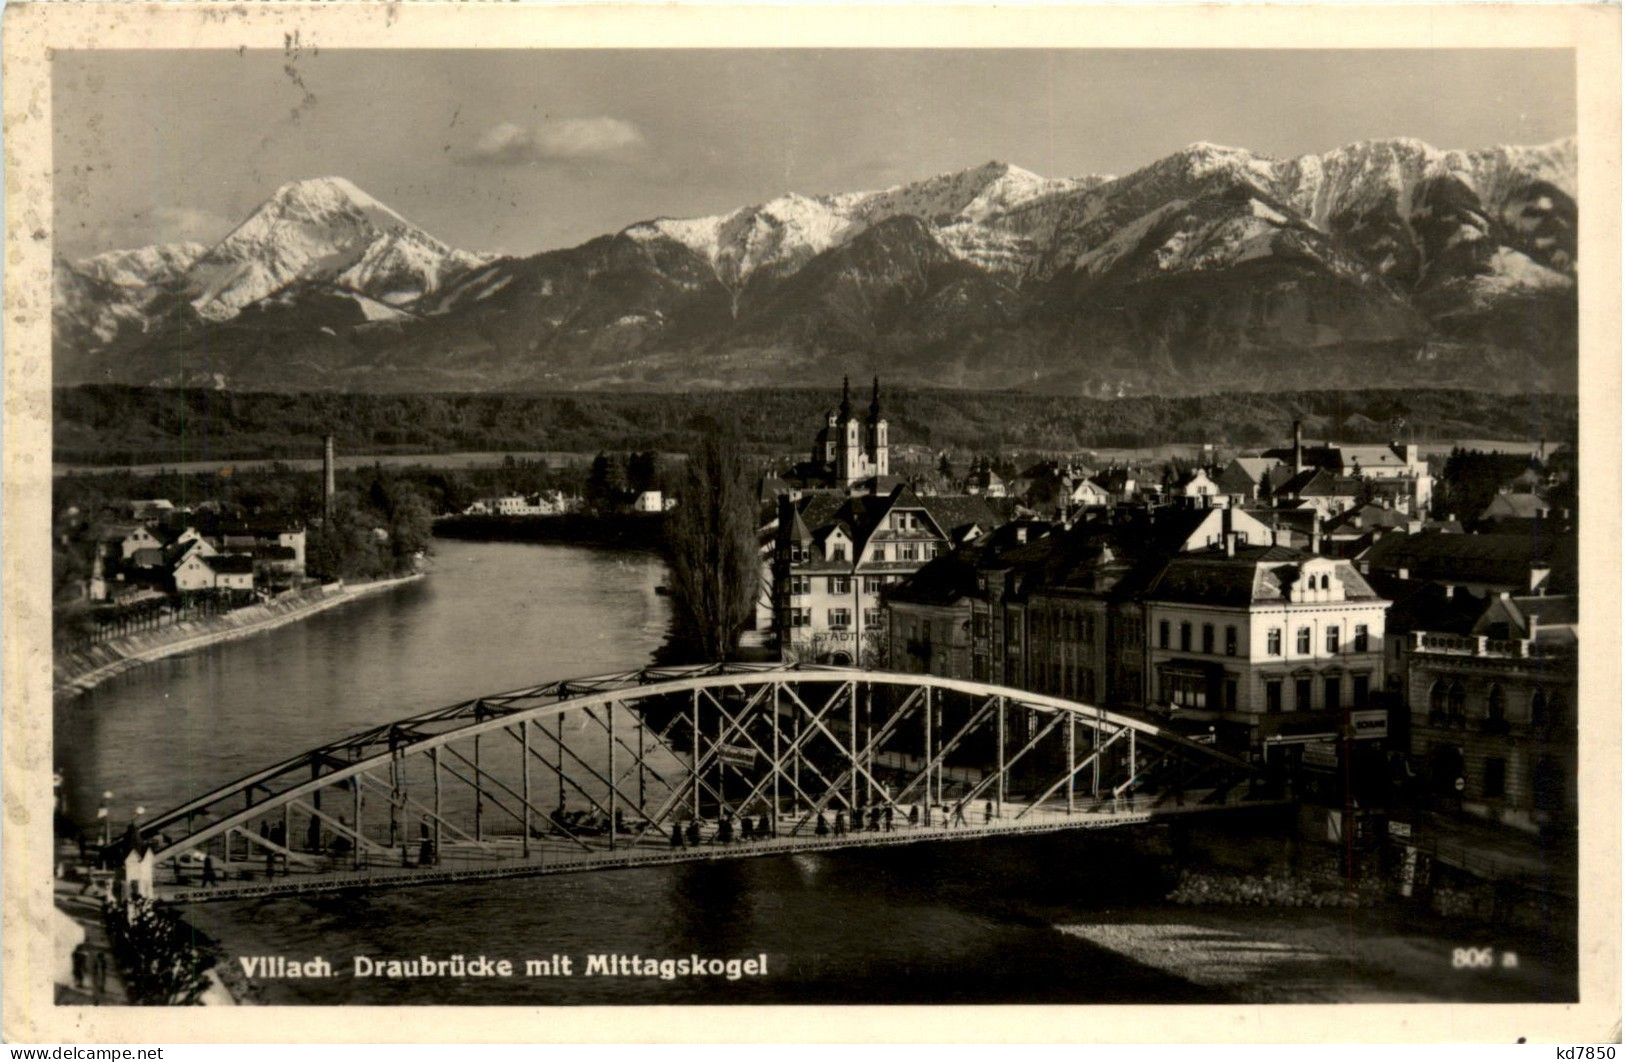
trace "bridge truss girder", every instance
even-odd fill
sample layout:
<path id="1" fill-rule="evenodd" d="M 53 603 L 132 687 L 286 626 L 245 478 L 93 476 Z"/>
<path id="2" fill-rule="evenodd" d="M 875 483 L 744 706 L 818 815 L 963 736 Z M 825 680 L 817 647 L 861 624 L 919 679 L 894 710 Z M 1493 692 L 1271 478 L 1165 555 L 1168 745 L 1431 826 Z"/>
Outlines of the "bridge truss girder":
<path id="1" fill-rule="evenodd" d="M 856 844 L 1102 825 L 1124 821 L 1125 801 L 1135 817 L 1235 802 L 1232 790 L 1254 770 L 1246 763 L 1139 719 L 1046 695 L 932 676 L 828 667 L 736 664 L 647 669 L 552 683 L 464 701 L 324 744 L 204 794 L 137 825 L 140 841 L 154 848 L 158 895 L 186 900 L 630 865 Z"/>

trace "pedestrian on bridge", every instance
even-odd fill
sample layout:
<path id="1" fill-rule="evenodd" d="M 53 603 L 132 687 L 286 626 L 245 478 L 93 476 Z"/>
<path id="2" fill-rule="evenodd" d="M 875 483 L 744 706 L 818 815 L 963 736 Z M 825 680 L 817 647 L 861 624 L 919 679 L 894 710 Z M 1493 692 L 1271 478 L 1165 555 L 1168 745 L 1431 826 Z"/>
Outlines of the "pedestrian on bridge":
<path id="1" fill-rule="evenodd" d="M 984 823 L 991 823 L 993 816 L 994 809 L 992 800 L 987 800 L 984 806 Z"/>
<path id="2" fill-rule="evenodd" d="M 910 804 L 908 812 L 908 822 L 911 827 L 918 826 L 920 822 L 920 813 L 918 805 Z"/>
<path id="3" fill-rule="evenodd" d="M 893 816 L 894 814 L 892 806 L 888 804 L 883 811 L 883 820 L 885 832 L 893 832 Z"/>
<path id="4" fill-rule="evenodd" d="M 846 835 L 846 815 L 842 812 L 838 810 L 834 814 L 834 836 L 838 837 L 842 837 Z"/>
<path id="5" fill-rule="evenodd" d="M 964 812 L 964 803 L 962 801 L 954 805 L 950 825 L 957 825 L 961 826 L 966 825 L 966 820 Z"/>
<path id="6" fill-rule="evenodd" d="M 741 841 L 750 841 L 755 839 L 755 834 L 754 823 L 752 819 L 748 814 L 741 817 Z"/>
<path id="7" fill-rule="evenodd" d="M 827 836 L 831 830 L 823 812 L 818 812 L 815 828 L 815 835 L 820 837 Z"/>
<path id="8" fill-rule="evenodd" d="M 717 844 L 727 845 L 733 841 L 733 828 L 731 817 L 725 813 L 719 817 L 718 828 L 714 839 Z"/>
<path id="9" fill-rule="evenodd" d="M 699 820 L 697 818 L 690 820 L 686 832 L 686 838 L 687 842 L 690 847 L 698 847 L 701 842 L 701 832 L 699 824 Z"/>
<path id="10" fill-rule="evenodd" d="M 762 814 L 758 827 L 758 836 L 763 839 L 771 839 L 774 833 L 774 824 L 765 810 Z"/>
<path id="11" fill-rule="evenodd" d="M 202 878 L 202 883 L 206 886 L 214 886 L 217 882 L 217 878 L 211 854 L 205 854 L 203 865 Z"/>
<path id="12" fill-rule="evenodd" d="M 871 832 L 879 832 L 881 829 L 882 815 L 881 809 L 877 806 L 870 809 L 869 820 L 869 828 Z"/>
<path id="13" fill-rule="evenodd" d="M 684 847 L 683 836 L 683 831 L 680 825 L 674 824 L 671 829 L 670 834 L 670 847 L 673 849 L 681 849 Z"/>

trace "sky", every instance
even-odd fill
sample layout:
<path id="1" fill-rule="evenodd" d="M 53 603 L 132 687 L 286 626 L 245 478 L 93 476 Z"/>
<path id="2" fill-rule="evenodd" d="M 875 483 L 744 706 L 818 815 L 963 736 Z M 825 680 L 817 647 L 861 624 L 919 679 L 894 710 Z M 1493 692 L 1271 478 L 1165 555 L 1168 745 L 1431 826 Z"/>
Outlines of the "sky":
<path id="1" fill-rule="evenodd" d="M 1282 156 L 1322 152 L 1359 139 L 1412 135 L 1444 149 L 1541 143 L 1575 133 L 1573 53 L 1554 50 L 1370 51 L 844 50 L 318 51 L 56 52 L 53 70 L 57 253 L 71 257 L 154 242 L 220 240 L 286 180 L 343 175 L 453 247 L 523 255 L 578 243 L 650 217 L 715 214 L 792 191 L 812 194 L 880 188 L 997 159 L 1049 176 L 1127 173 L 1197 140 Z"/>

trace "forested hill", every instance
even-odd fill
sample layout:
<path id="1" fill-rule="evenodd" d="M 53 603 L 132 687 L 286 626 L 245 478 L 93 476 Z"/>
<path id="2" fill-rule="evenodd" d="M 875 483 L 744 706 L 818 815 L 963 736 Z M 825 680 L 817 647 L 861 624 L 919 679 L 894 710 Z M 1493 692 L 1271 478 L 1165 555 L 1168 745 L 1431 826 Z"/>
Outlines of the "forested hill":
<path id="1" fill-rule="evenodd" d="M 688 451 L 707 415 L 736 423 L 747 445 L 769 452 L 808 450 L 825 411 L 839 404 L 839 392 L 833 390 L 748 390 L 691 394 L 414 394 L 238 393 L 210 390 L 88 385 L 55 391 L 53 460 L 68 463 L 105 464 L 319 456 L 322 436 L 331 432 L 347 454 L 635 450 Z M 1241 447 L 1280 445 L 1288 439 L 1293 419 L 1303 419 L 1306 438 L 1357 442 L 1466 439 L 1562 441 L 1574 435 L 1578 404 L 1574 395 L 1507 395 L 1454 390 L 1307 391 L 1103 399 L 1004 392 L 886 389 L 882 399 L 894 446 L 912 444 L 939 450 L 990 452 L 1009 446 L 1028 451 L 1064 451 L 1204 442 Z M 866 411 L 869 388 L 863 387 L 855 405 Z"/>

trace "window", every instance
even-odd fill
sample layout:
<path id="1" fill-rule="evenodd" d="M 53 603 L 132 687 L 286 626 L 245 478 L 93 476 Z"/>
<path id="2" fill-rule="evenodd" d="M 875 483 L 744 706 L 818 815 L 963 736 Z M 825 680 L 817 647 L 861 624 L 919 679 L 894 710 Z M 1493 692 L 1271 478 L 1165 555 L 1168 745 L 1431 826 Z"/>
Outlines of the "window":
<path id="1" fill-rule="evenodd" d="M 1280 713 L 1282 709 L 1282 702 L 1283 684 L 1281 680 L 1271 680 L 1266 682 L 1266 708 L 1269 713 Z"/>
<path id="2" fill-rule="evenodd" d="M 1340 645 L 1340 629 L 1337 625 L 1327 626 L 1326 633 L 1326 650 L 1329 655 L 1334 655 L 1338 653 Z"/>
<path id="3" fill-rule="evenodd" d="M 1312 709 L 1312 680 L 1308 678 L 1300 678 L 1295 681 L 1295 711 L 1308 711 Z"/>
<path id="4" fill-rule="evenodd" d="M 972 627 L 974 636 L 978 638 L 986 638 L 988 634 L 988 615 L 984 613 L 978 613 L 973 616 Z"/>
<path id="5" fill-rule="evenodd" d="M 1367 625 L 1361 624 L 1354 627 L 1353 651 L 1359 653 L 1369 652 L 1369 631 Z"/>
<path id="6" fill-rule="evenodd" d="M 1354 675 L 1353 680 L 1353 706 L 1357 708 L 1364 707 L 1369 700 L 1369 675 Z"/>
<path id="7" fill-rule="evenodd" d="M 906 561 L 912 561 L 917 559 L 916 552 L 916 545 L 913 543 L 904 543 L 899 548 L 899 560 Z"/>
<path id="8" fill-rule="evenodd" d="M 863 623 L 865 628 L 872 629 L 882 626 L 883 622 L 882 610 L 877 608 L 872 608 L 863 610 Z"/>
<path id="9" fill-rule="evenodd" d="M 1443 680 L 1432 683 L 1429 693 L 1429 718 L 1436 720 L 1444 715 L 1445 710 L 1447 690 Z"/>
<path id="10" fill-rule="evenodd" d="M 800 628 L 810 625 L 811 619 L 811 610 L 806 608 L 793 608 L 788 611 L 788 623 L 791 628 Z"/>
<path id="11" fill-rule="evenodd" d="M 1447 697 L 1447 712 L 1452 721 L 1458 722 L 1465 719 L 1465 691 L 1460 682 L 1454 682 L 1449 689 Z"/>
<path id="12" fill-rule="evenodd" d="M 1174 673 L 1165 675 L 1163 679 L 1164 693 L 1164 700 L 1172 705 L 1189 708 L 1205 709 L 1207 705 L 1207 683 L 1203 677 L 1189 674 Z"/>
<path id="13" fill-rule="evenodd" d="M 1324 679 L 1324 708 L 1331 711 L 1341 709 L 1341 690 L 1342 684 L 1340 675 Z"/>
<path id="14" fill-rule="evenodd" d="M 1546 723 L 1547 713 L 1547 701 L 1544 691 L 1537 689 L 1532 695 L 1530 705 L 1530 723 L 1535 726 L 1542 726 Z"/>
<path id="15" fill-rule="evenodd" d="M 1297 651 L 1299 655 L 1309 656 L 1311 652 L 1311 630 L 1307 627 L 1300 627 L 1297 633 Z"/>
<path id="16" fill-rule="evenodd" d="M 1229 656 L 1233 656 L 1237 655 L 1238 640 L 1237 639 L 1237 630 L 1235 626 L 1231 625 L 1226 627 L 1225 648 L 1225 655 Z"/>
<path id="17" fill-rule="evenodd" d="M 1499 799 L 1505 796 L 1506 762 L 1501 758 L 1487 758 L 1484 763 L 1482 794 L 1485 799 Z"/>
<path id="18" fill-rule="evenodd" d="M 804 595 L 811 592 L 811 579 L 807 576 L 792 576 L 789 581 L 789 593 L 792 595 Z"/>
<path id="19" fill-rule="evenodd" d="M 1210 622 L 1202 625 L 1202 653 L 1211 655 L 1214 651 L 1215 639 L 1214 627 Z"/>
<path id="20" fill-rule="evenodd" d="M 1238 685 L 1236 679 L 1226 679 L 1224 685 L 1224 709 L 1227 711 L 1235 711 L 1237 705 Z"/>
<path id="21" fill-rule="evenodd" d="M 851 626 L 851 612 L 848 608 L 829 609 L 828 616 L 828 624 L 831 629 L 844 629 Z"/>
<path id="22" fill-rule="evenodd" d="M 1180 625 L 1180 647 L 1181 651 L 1190 651 L 1192 647 L 1192 625 L 1188 622 L 1182 622 Z"/>
<path id="23" fill-rule="evenodd" d="M 849 577 L 843 576 L 831 576 L 829 579 L 829 592 L 833 594 L 839 594 L 843 595 L 851 592 L 851 582 Z"/>
<path id="24" fill-rule="evenodd" d="M 1168 620 L 1161 620 L 1159 623 L 1159 647 L 1166 649 L 1170 647 L 1170 625 Z"/>
<path id="25" fill-rule="evenodd" d="M 1267 641 L 1267 651 L 1269 656 L 1280 656 L 1282 653 L 1282 632 L 1280 628 L 1270 628 L 1268 632 Z"/>
<path id="26" fill-rule="evenodd" d="M 884 581 L 881 577 L 873 576 L 868 576 L 863 578 L 863 590 L 867 593 L 877 593 L 881 591 L 884 585 Z"/>
<path id="27" fill-rule="evenodd" d="M 843 544 L 831 545 L 829 553 L 829 559 L 844 562 L 847 560 L 847 547 Z"/>

